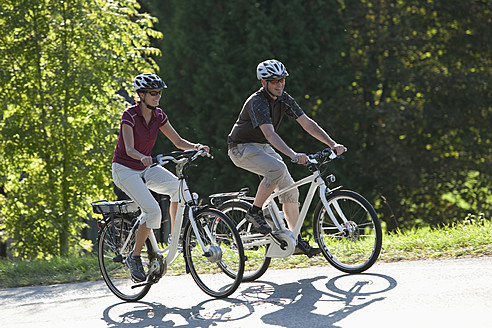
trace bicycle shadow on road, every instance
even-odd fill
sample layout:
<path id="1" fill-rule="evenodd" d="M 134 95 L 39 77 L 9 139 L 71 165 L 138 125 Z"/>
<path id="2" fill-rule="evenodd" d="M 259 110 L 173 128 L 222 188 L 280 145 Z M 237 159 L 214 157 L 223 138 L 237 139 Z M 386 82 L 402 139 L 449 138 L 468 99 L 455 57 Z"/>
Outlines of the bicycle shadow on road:
<path id="1" fill-rule="evenodd" d="M 236 299 L 210 299 L 190 308 L 168 307 L 159 303 L 142 302 L 130 303 L 123 302 L 115 304 L 105 309 L 103 315 L 103 320 L 107 322 L 107 327 L 130 327 L 134 328 L 147 327 L 158 327 L 163 328 L 178 327 L 203 328 L 216 326 L 217 322 L 234 322 L 248 317 L 254 312 L 254 308 L 248 304 Z"/>
<path id="2" fill-rule="evenodd" d="M 318 277 L 305 279 L 295 282 L 278 286 L 269 298 L 290 299 L 291 303 L 276 311 L 262 316 L 262 322 L 282 327 L 300 327 L 304 326 L 315 327 L 337 327 L 336 323 L 346 318 L 355 312 L 363 309 L 374 303 L 385 299 L 384 294 L 397 286 L 396 280 L 386 275 L 369 273 L 351 275 L 347 274 L 335 277 L 326 281 L 327 277 Z"/>
<path id="3" fill-rule="evenodd" d="M 124 302 L 112 305 L 104 310 L 102 319 L 106 322 L 108 327 L 130 327 L 134 328 L 145 327 L 214 327 L 221 323 L 228 323 L 235 327 L 243 326 L 269 324 L 279 327 L 339 327 L 334 324 L 356 312 L 385 299 L 384 294 L 397 286 L 397 281 L 386 275 L 370 273 L 361 274 L 346 274 L 331 278 L 320 276 L 283 284 L 261 281 L 241 284 L 236 298 L 218 299 L 211 299 L 200 303 L 190 308 L 168 307 L 162 304 L 146 302 L 128 303 Z"/>

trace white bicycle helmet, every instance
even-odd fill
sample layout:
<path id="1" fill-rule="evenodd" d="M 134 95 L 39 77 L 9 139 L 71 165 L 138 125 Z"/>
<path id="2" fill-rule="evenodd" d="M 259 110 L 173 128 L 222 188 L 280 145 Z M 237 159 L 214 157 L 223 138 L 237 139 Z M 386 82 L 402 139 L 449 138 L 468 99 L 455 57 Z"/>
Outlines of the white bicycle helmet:
<path id="1" fill-rule="evenodd" d="M 167 88 L 166 84 L 163 81 L 160 77 L 155 74 L 149 73 L 144 73 L 135 77 L 135 78 L 133 82 L 133 90 L 135 91 L 149 89 L 158 89 Z"/>
<path id="2" fill-rule="evenodd" d="M 284 65 L 280 61 L 273 59 L 267 60 L 258 64 L 257 69 L 257 78 L 260 80 L 274 80 L 284 78 L 289 75 Z"/>

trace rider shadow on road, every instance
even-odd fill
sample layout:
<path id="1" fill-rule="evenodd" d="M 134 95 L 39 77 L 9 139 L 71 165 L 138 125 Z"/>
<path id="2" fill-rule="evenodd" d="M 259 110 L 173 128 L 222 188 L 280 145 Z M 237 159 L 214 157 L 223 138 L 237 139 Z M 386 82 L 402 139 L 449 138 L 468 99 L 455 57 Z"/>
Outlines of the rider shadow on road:
<path id="1" fill-rule="evenodd" d="M 103 319 L 109 327 L 213 327 L 220 323 L 228 322 L 233 326 L 242 326 L 243 321 L 248 326 L 254 323 L 261 326 L 261 323 L 270 324 L 280 327 L 339 327 L 334 325 L 356 312 L 385 299 L 384 294 L 397 286 L 397 282 L 391 277 L 379 274 L 364 273 L 352 275 L 345 274 L 329 279 L 322 276 L 304 279 L 294 282 L 279 285 L 271 282 L 259 281 L 242 284 L 239 289 L 239 293 L 236 298 L 220 299 L 211 299 L 200 303 L 190 308 L 167 307 L 158 303 L 143 302 L 131 303 L 119 303 L 106 308 L 103 314 Z"/>
<path id="2" fill-rule="evenodd" d="M 300 327 L 304 326 L 315 327 L 337 327 L 336 323 L 346 318 L 355 312 L 363 309 L 386 298 L 382 294 L 396 287 L 397 281 L 386 275 L 365 273 L 353 275 L 346 274 L 332 278 L 326 282 L 326 277 L 318 277 L 305 279 L 276 287 L 270 298 L 291 299 L 291 303 L 276 311 L 262 316 L 262 322 L 283 327 Z"/>

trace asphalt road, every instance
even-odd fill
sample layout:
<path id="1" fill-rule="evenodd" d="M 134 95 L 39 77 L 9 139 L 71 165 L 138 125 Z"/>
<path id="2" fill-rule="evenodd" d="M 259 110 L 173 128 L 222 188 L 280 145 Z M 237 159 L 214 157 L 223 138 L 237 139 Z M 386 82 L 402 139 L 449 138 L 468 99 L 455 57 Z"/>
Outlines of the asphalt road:
<path id="1" fill-rule="evenodd" d="M 387 327 L 492 328 L 492 256 L 451 260 L 433 260 L 390 263 L 378 263 L 364 274 L 346 275 L 329 266 L 304 269 L 278 270 L 268 270 L 261 280 L 253 283 L 243 283 L 230 299 L 220 300 L 210 298 L 197 287 L 190 276 L 164 277 L 140 303 L 126 303 L 113 296 L 103 282 L 94 282 L 8 289 L 0 289 L 0 327 L 18 327 L 88 327 L 92 328 L 105 327 L 297 327 L 339 327 L 348 328 Z"/>

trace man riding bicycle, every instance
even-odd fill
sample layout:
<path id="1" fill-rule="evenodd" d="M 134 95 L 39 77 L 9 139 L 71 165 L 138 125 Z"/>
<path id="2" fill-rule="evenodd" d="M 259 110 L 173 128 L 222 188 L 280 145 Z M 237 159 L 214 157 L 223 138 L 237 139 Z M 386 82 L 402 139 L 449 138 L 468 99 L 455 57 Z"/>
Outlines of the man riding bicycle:
<path id="1" fill-rule="evenodd" d="M 296 102 L 284 89 L 288 73 L 285 67 L 280 61 L 273 59 L 260 62 L 257 67 L 257 78 L 261 81 L 262 87 L 247 99 L 228 137 L 228 154 L 234 164 L 239 167 L 264 177 L 259 185 L 253 205 L 248 211 L 246 218 L 255 228 L 258 232 L 266 234 L 272 231 L 271 227 L 267 224 L 261 210 L 264 203 L 274 191 L 292 185 L 294 182 L 281 156 L 276 152 L 274 148 L 303 166 L 309 161 L 307 155 L 303 153 L 298 153 L 291 149 L 276 132 L 283 116 L 287 115 L 290 119 L 294 119 L 312 136 L 327 145 L 339 155 L 347 149 L 342 145 L 337 143 L 313 120 L 307 116 Z M 279 196 L 289 229 L 293 231 L 299 216 L 299 193 L 296 188 Z M 320 254 L 320 249 L 313 247 L 299 235 L 296 249 L 294 254 L 305 254 L 309 256 Z"/>

